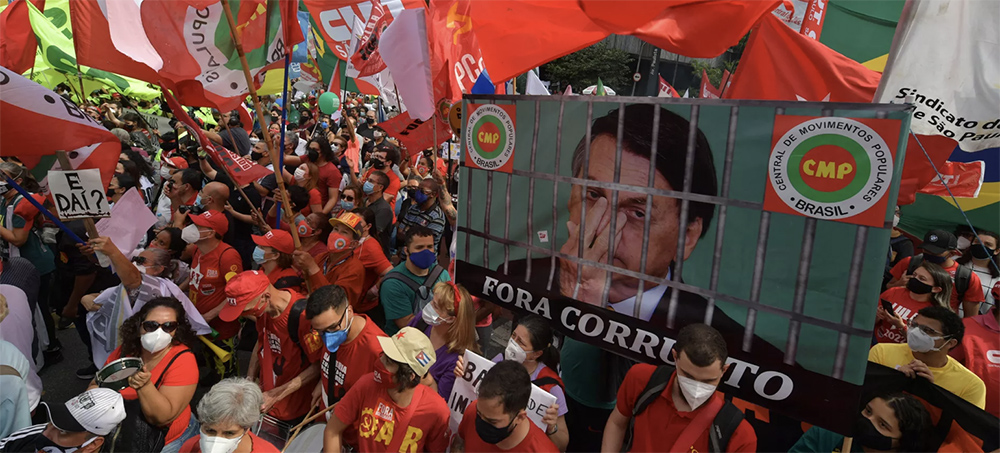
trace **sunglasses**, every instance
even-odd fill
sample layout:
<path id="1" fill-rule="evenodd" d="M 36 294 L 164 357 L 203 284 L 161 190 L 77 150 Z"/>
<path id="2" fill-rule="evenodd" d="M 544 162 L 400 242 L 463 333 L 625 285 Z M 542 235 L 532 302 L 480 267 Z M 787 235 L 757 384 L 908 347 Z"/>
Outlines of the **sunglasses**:
<path id="1" fill-rule="evenodd" d="M 354 197 L 352 196 L 341 195 L 340 199 L 345 200 L 351 202 L 355 201 L 354 200 Z"/>
<path id="2" fill-rule="evenodd" d="M 131 259 L 132 262 L 139 265 L 143 265 L 145 264 L 147 260 L 145 257 L 141 256 L 137 256 Z"/>
<path id="3" fill-rule="evenodd" d="M 163 323 L 162 324 L 158 322 L 149 320 L 150 321 L 145 321 L 141 324 L 145 332 L 149 333 L 154 331 L 160 328 L 167 333 L 171 333 L 175 331 L 178 326 L 178 322 L 174 321 L 171 321 Z"/>

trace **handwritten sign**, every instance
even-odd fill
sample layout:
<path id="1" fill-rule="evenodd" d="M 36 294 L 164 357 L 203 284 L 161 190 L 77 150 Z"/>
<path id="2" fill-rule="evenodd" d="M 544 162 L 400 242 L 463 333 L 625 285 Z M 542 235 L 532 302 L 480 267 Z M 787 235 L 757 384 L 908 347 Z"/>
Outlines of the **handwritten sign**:
<path id="1" fill-rule="evenodd" d="M 494 366 L 493 362 L 473 352 L 466 350 L 464 356 L 465 372 L 462 377 L 457 378 L 448 399 L 448 405 L 451 413 L 450 420 L 450 426 L 451 432 L 457 432 L 465 411 L 470 403 L 478 398 L 478 391 L 479 385 L 485 375 Z M 547 409 L 557 402 L 555 396 L 532 384 L 531 396 L 526 410 L 528 418 L 532 420 L 537 426 L 543 430 L 547 428 L 542 420 Z"/>
<path id="2" fill-rule="evenodd" d="M 111 212 L 106 196 L 99 169 L 84 169 L 82 170 L 60 171 L 49 171 L 47 177 L 48 182 L 58 214 L 62 219 L 101 218 L 110 216 Z"/>

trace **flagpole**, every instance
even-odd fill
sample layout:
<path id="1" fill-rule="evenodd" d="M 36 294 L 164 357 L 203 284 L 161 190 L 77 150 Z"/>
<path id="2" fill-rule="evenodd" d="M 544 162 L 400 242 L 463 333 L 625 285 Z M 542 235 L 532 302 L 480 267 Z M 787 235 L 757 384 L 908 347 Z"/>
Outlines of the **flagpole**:
<path id="1" fill-rule="evenodd" d="M 285 146 L 285 136 L 287 124 L 288 86 L 289 80 L 290 58 L 286 53 L 285 60 L 285 68 L 282 95 L 282 117 L 280 127 L 280 135 L 281 147 L 278 162 L 278 166 L 283 169 Z M 281 212 L 281 203 L 276 201 L 276 212 Z M 277 216 L 275 228 L 280 228 L 280 216 Z M 272 159 L 272 166 L 274 162 Z"/>
<path id="2" fill-rule="evenodd" d="M 230 33 L 237 51 L 243 70 L 250 95 L 254 103 L 259 124 L 265 124 L 263 113 L 246 57 L 238 33 L 235 21 L 229 4 L 230 0 L 222 0 L 222 4 L 230 29 Z M 294 225 L 290 203 L 285 203 L 285 213 L 294 244 L 297 249 L 301 250 L 301 244 L 297 229 Z M 283 199 L 287 197 L 281 166 L 274 166 L 274 172 L 279 191 Z M 277 161 L 274 157 L 275 148 L 269 134 L 263 134 L 269 157 L 272 163 Z"/>
<path id="3" fill-rule="evenodd" d="M 885 85 L 895 64 L 895 61 L 900 49 L 904 35 L 906 34 L 913 17 L 915 8 L 913 0 L 905 0 L 897 27 L 896 27 L 892 43 L 881 78 L 872 101 L 877 103 L 885 90 Z"/>

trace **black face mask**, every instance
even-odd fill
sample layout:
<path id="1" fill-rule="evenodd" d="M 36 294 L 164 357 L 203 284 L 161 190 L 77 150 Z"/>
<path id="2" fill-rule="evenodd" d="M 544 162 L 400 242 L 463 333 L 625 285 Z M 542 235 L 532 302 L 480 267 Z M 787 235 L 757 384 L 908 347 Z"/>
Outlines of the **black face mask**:
<path id="1" fill-rule="evenodd" d="M 386 163 L 380 160 L 376 159 L 373 162 L 373 167 L 380 170 L 385 168 L 386 167 Z"/>
<path id="2" fill-rule="evenodd" d="M 109 188 L 108 188 L 106 192 L 106 196 L 109 198 L 110 198 L 117 194 L 116 193 L 115 189 Z"/>
<path id="3" fill-rule="evenodd" d="M 511 435 L 512 431 L 513 420 L 505 427 L 499 428 L 487 422 L 476 413 L 475 428 L 477 434 L 483 442 L 494 445 L 502 441 Z"/>
<path id="4" fill-rule="evenodd" d="M 252 160 L 257 161 L 263 158 L 265 154 L 256 152 L 251 152 L 251 154 L 250 156 Z"/>
<path id="5" fill-rule="evenodd" d="M 882 434 L 875 428 L 871 421 L 861 416 L 856 422 L 856 426 L 854 439 L 863 446 L 877 450 L 884 451 L 891 450 L 893 447 L 892 443 L 893 439 Z"/>
<path id="6" fill-rule="evenodd" d="M 313 150 L 309 150 L 307 154 L 307 156 L 310 162 L 315 163 L 317 162 L 319 158 L 319 154 L 318 152 Z"/>
<path id="7" fill-rule="evenodd" d="M 928 254 L 924 254 L 924 259 L 929 262 L 936 264 L 940 264 L 944 263 L 947 259 L 947 257 L 945 257 L 934 255 Z"/>
<path id="8" fill-rule="evenodd" d="M 916 294 L 925 294 L 929 293 L 933 290 L 933 286 L 925 283 L 913 277 L 907 282 L 906 287 L 908 290 Z"/>
<path id="9" fill-rule="evenodd" d="M 982 260 L 985 259 L 989 259 L 995 252 L 995 250 L 989 248 L 984 245 L 980 244 L 973 244 L 970 248 L 970 253 L 973 258 Z"/>

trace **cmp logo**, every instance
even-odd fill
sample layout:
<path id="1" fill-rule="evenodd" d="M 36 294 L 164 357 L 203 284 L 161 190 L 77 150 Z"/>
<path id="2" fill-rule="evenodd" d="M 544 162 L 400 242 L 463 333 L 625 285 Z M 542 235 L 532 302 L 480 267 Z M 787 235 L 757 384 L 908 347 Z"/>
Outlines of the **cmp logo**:
<path id="1" fill-rule="evenodd" d="M 776 131 L 785 130 L 785 134 L 775 137 L 768 165 L 770 188 L 768 196 L 772 193 L 794 213 L 810 217 L 882 226 L 885 212 L 878 215 L 871 214 L 871 219 L 849 220 L 867 211 L 884 200 L 890 189 L 893 172 L 893 151 L 876 129 L 861 120 L 832 117 L 778 117 L 775 124 Z M 765 210 L 774 205 L 773 197 L 765 197 Z M 780 120 L 784 120 L 784 127 L 779 127 Z M 797 124 L 788 122 L 796 119 Z"/>
<path id="2" fill-rule="evenodd" d="M 468 116 L 465 138 L 467 153 L 466 165 L 480 168 L 480 169 L 510 173 L 512 168 L 515 143 L 515 109 L 513 105 L 484 104 L 480 105 L 470 104 L 471 112 Z"/>

